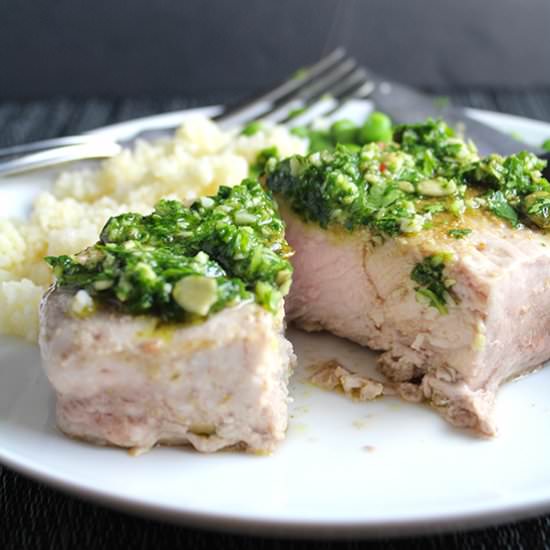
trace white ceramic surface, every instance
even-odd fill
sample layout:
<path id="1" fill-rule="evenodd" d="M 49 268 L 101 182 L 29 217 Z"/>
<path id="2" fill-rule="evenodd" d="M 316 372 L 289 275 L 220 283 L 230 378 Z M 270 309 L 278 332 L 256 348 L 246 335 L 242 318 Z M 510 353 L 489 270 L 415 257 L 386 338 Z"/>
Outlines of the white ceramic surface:
<path id="1" fill-rule="evenodd" d="M 38 349 L 9 337 L 0 338 L 0 462 L 27 475 L 79 495 L 144 515 L 183 523 L 249 532 L 311 536 L 389 535 L 483 525 L 550 511 L 550 405 L 547 398 L 550 385 L 550 368 L 504 386 L 497 400 L 497 418 L 501 433 L 493 440 L 480 440 L 453 429 L 427 407 L 386 398 L 370 403 L 353 403 L 342 396 L 317 389 L 307 383 L 308 366 L 324 358 L 337 357 L 349 369 L 374 372 L 374 353 L 328 335 L 289 331 L 301 364 L 292 381 L 291 421 L 287 439 L 273 456 L 262 457 L 226 452 L 206 456 L 184 448 L 159 448 L 135 459 L 122 450 L 97 447 L 65 438 L 55 429 L 54 398 L 40 366 Z M 6 180 L 0 186 L 0 216 L 25 214 L 36 191 L 47 186 L 52 172 Z M 550 135 L 550 125 L 495 113 L 472 111 L 478 118 L 503 130 L 519 132 L 529 143 L 538 144 Z M 352 116 L 362 116 L 368 105 L 354 105 Z"/>

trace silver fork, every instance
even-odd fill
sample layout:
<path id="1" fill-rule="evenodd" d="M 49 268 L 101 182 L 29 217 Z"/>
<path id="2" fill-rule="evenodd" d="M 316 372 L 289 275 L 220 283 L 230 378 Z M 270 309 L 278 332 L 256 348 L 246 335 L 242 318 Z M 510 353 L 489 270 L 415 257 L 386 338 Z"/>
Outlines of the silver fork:
<path id="1" fill-rule="evenodd" d="M 316 116 L 334 114 L 351 99 L 367 97 L 374 88 L 365 70 L 359 67 L 354 59 L 348 57 L 344 49 L 339 48 L 302 72 L 300 76 L 294 76 L 268 92 L 236 106 L 226 108 L 212 118 L 224 129 L 238 128 L 256 120 L 284 124 L 290 126 L 310 124 Z M 181 123 L 177 116 L 166 115 L 169 121 L 166 125 L 150 127 L 139 126 L 139 130 L 127 132 L 116 141 L 100 132 L 51 139 L 0 149 L 0 158 L 8 158 L 0 162 L 0 176 L 7 176 L 81 160 L 109 158 L 119 153 L 124 145 L 148 132 L 175 130 Z M 294 116 L 299 109 L 299 116 Z"/>

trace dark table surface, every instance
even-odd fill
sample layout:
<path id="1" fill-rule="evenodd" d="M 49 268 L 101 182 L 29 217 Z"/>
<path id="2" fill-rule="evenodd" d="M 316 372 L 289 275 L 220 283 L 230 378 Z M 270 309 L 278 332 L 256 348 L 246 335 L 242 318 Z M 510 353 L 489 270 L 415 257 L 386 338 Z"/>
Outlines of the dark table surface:
<path id="1" fill-rule="evenodd" d="M 0 550 L 52 548 L 56 549 L 145 548 L 187 548 L 198 550 L 209 548 L 287 548 L 291 549 L 320 548 L 381 548 L 385 549 L 426 548 L 441 549 L 550 548 L 550 516 L 474 531 L 401 539 L 369 541 L 316 542 L 292 539 L 267 539 L 244 534 L 236 535 L 179 527 L 134 517 L 83 501 L 28 479 L 0 465 Z M 97 126 L 154 113 L 214 103 L 234 99 L 224 94 L 201 98 L 121 99 L 56 99 L 20 102 L 15 101 L 0 103 L 0 146 L 87 130 Z M 457 103 L 550 121 L 550 90 L 535 90 L 523 91 L 467 90 L 449 93 L 439 90 Z"/>

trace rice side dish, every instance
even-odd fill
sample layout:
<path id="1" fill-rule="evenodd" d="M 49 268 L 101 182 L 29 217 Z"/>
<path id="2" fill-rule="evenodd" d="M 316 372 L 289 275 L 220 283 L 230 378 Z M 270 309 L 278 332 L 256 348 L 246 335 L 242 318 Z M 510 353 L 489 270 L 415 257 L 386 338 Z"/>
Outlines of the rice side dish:
<path id="1" fill-rule="evenodd" d="M 43 257 L 74 254 L 96 242 L 98 233 L 110 217 L 129 211 L 148 214 L 159 200 L 165 198 L 178 199 L 188 203 L 201 196 L 215 194 L 220 186 L 233 186 L 238 184 L 248 175 L 250 167 L 264 149 L 276 147 L 281 158 L 307 152 L 307 141 L 291 134 L 287 129 L 281 126 L 264 127 L 250 136 L 240 135 L 234 131 L 224 132 L 213 122 L 203 117 L 194 117 L 185 122 L 172 138 L 151 142 L 138 140 L 133 150 L 125 150 L 115 157 L 104 162 L 98 170 L 80 170 L 63 172 L 56 180 L 51 191 L 45 191 L 36 198 L 29 219 L 25 221 L 0 219 L 0 333 L 20 336 L 31 342 L 37 341 L 39 304 L 42 296 L 52 282 L 52 272 Z"/>

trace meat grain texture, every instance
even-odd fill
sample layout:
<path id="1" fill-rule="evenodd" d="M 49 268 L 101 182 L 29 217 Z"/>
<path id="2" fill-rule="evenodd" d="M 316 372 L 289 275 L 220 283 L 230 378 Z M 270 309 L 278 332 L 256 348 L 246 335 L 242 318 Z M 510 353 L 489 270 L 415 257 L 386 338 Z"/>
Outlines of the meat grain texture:
<path id="1" fill-rule="evenodd" d="M 287 300 L 287 319 L 308 331 L 325 330 L 383 352 L 379 360 L 380 369 L 391 381 L 406 387 L 417 385 L 423 397 L 443 414 L 452 424 L 489 436 L 496 432 L 493 410 L 497 389 L 505 381 L 540 366 L 550 355 L 550 238 L 528 229 L 515 229 L 489 215 L 477 214 L 467 220 L 472 233 L 462 240 L 453 239 L 441 230 L 425 230 L 415 236 L 402 236 L 375 243 L 368 229 L 351 232 L 321 229 L 317 224 L 304 222 L 283 205 L 282 213 L 287 225 L 287 241 L 295 249 L 293 286 Z M 445 276 L 455 282 L 452 288 L 457 300 L 448 306 L 448 314 L 440 314 L 436 309 L 417 300 L 415 282 L 410 278 L 414 266 L 428 256 L 442 252 L 451 252 L 454 259 L 445 269 Z"/>
<path id="2" fill-rule="evenodd" d="M 40 346 L 46 373 L 57 394 L 57 423 L 64 433 L 96 443 L 115 445 L 141 451 L 158 444 L 192 444 L 198 451 L 211 452 L 226 447 L 240 446 L 256 452 L 271 452 L 284 437 L 287 425 L 287 383 L 294 357 L 290 343 L 283 336 L 283 312 L 273 315 L 257 305 L 250 303 L 221 311 L 200 324 L 182 327 L 159 327 L 152 317 L 124 315 L 104 309 L 82 318 L 71 315 L 72 292 L 53 289 L 44 296 L 41 308 Z"/>

